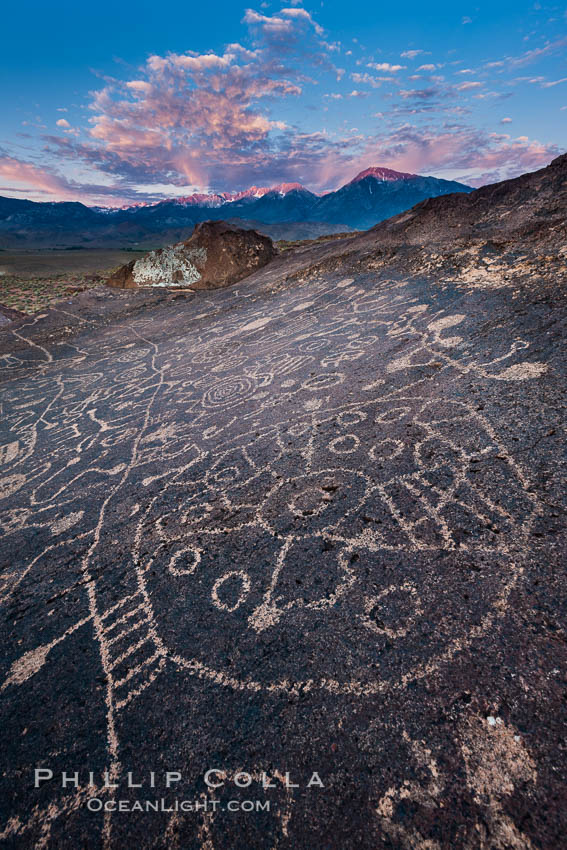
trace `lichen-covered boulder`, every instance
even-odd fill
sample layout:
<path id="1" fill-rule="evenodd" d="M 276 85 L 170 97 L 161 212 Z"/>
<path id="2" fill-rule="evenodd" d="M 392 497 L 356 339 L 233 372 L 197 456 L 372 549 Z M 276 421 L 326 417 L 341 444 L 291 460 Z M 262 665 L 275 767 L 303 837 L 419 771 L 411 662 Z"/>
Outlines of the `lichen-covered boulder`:
<path id="1" fill-rule="evenodd" d="M 270 238 L 253 230 L 245 230 L 221 221 L 210 221 L 197 224 L 190 238 L 183 242 L 150 252 L 146 255 L 123 266 L 108 279 L 108 285 L 119 288 L 158 287 L 173 287 L 197 289 L 215 289 L 230 285 L 246 277 L 269 262 L 275 256 L 276 251 Z"/>

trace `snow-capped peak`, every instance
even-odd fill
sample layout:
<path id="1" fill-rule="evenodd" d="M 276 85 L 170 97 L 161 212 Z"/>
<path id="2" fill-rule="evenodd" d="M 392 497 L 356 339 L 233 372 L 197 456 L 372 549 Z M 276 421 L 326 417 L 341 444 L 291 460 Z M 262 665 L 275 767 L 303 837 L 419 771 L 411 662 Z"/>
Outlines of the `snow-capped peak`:
<path id="1" fill-rule="evenodd" d="M 283 183 L 268 187 L 263 187 L 253 186 L 246 190 L 235 193 L 225 193 L 223 196 L 226 202 L 230 202 L 237 201 L 246 198 L 253 198 L 258 199 L 270 193 L 277 193 L 281 196 L 285 196 L 292 191 L 306 191 L 304 187 L 299 183 L 293 182 L 291 183 Z"/>
<path id="2" fill-rule="evenodd" d="M 416 178 L 418 175 L 410 173 L 396 172 L 398 171 L 383 167 L 369 167 L 358 174 L 348 185 L 358 182 L 369 176 L 373 177 L 384 182 L 391 182 Z"/>

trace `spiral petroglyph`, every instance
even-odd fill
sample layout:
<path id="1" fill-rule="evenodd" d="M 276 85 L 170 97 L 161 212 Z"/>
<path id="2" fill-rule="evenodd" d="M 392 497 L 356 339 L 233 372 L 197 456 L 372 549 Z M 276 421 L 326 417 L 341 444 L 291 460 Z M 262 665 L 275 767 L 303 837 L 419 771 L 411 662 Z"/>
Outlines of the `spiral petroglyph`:
<path id="1" fill-rule="evenodd" d="M 208 409 L 219 407 L 228 407 L 239 404 L 244 401 L 256 392 L 258 384 L 255 379 L 244 376 L 239 378 L 228 378 L 220 380 L 207 390 L 204 394 L 202 400 L 203 407 Z"/>

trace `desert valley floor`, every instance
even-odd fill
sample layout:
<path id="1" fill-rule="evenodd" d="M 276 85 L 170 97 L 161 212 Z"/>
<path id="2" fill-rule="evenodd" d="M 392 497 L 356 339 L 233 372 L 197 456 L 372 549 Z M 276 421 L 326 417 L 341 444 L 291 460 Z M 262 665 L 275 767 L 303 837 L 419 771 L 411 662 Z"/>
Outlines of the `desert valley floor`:
<path id="1" fill-rule="evenodd" d="M 282 278 L 268 269 L 226 290 L 177 296 L 93 290 L 42 315 L 3 327 L 1 335 L 0 525 L 2 529 L 2 726 L 6 736 L 0 838 L 9 847 L 162 848 L 221 850 L 252 848 L 550 848 L 563 847 L 567 830 L 566 779 L 567 653 L 564 513 L 565 297 L 555 288 L 473 286 L 400 274 L 390 279 L 367 264 L 347 269 L 336 267 Z M 164 799 L 166 812 L 89 811 L 90 797 L 103 802 Z M 270 801 L 269 811 L 229 810 L 228 802 Z M 61 772 L 80 772 L 80 787 L 62 787 Z M 201 802 L 198 812 L 175 811 L 175 799 Z M 33 788 L 35 768 L 53 771 L 53 779 Z M 202 779 L 210 768 L 221 787 L 209 790 Z M 182 773 L 182 780 L 165 788 L 165 771 Z M 240 770 L 251 774 L 249 787 L 237 787 Z M 127 788 L 127 772 L 143 788 Z"/>

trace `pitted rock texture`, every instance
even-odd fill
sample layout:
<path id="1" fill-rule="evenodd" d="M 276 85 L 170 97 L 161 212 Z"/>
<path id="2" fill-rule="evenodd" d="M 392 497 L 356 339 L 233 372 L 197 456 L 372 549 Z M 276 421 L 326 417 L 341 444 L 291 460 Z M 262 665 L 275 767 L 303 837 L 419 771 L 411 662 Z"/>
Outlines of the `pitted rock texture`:
<path id="1" fill-rule="evenodd" d="M 270 238 L 253 230 L 245 230 L 226 223 L 209 221 L 197 225 L 191 237 L 184 242 L 149 252 L 146 256 L 122 266 L 108 281 L 109 286 L 128 289 L 147 286 L 170 287 L 190 287 L 194 289 L 215 289 L 233 284 L 261 268 L 275 256 L 276 251 Z"/>
<path id="2" fill-rule="evenodd" d="M 567 153 L 555 158 L 546 168 L 522 175 L 514 179 L 482 187 L 468 194 L 456 193 L 423 201 L 411 209 L 377 225 L 370 232 L 374 240 L 387 246 L 410 245 L 426 246 L 468 241 L 490 239 L 499 244 L 514 241 L 521 250 L 527 242 L 549 245 L 556 251 L 559 247 L 558 242 L 565 246 L 566 230 L 565 211 L 567 203 Z"/>

